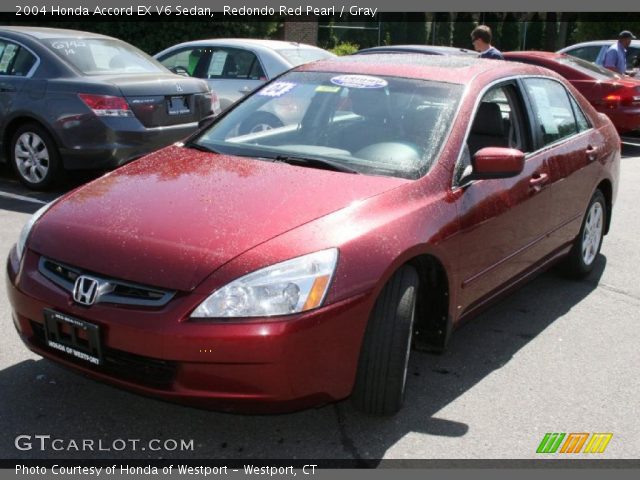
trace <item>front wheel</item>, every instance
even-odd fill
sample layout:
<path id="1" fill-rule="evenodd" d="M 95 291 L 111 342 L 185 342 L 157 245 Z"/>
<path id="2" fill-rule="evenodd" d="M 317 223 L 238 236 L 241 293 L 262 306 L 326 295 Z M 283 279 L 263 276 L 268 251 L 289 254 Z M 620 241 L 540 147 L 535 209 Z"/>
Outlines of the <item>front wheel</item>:
<path id="1" fill-rule="evenodd" d="M 592 271 L 598 254 L 602 244 L 607 217 L 606 201 L 603 194 L 600 190 L 596 190 L 590 202 L 585 214 L 581 229 L 576 239 L 565 264 L 565 270 L 571 277 L 580 278 L 586 276 Z"/>
<path id="2" fill-rule="evenodd" d="M 378 415 L 392 415 L 399 411 L 403 403 L 411 345 L 419 278 L 415 269 L 410 266 L 404 266 L 394 274 L 382 291 L 376 302 L 366 330 L 361 351 L 352 400 L 356 408 L 366 413 Z"/>
<path id="3" fill-rule="evenodd" d="M 19 179 L 28 188 L 36 190 L 43 190 L 50 186 L 56 178 L 61 165 L 57 147 L 48 132 L 38 124 L 30 123 L 19 127 L 12 138 L 10 154 L 11 164 Z"/>

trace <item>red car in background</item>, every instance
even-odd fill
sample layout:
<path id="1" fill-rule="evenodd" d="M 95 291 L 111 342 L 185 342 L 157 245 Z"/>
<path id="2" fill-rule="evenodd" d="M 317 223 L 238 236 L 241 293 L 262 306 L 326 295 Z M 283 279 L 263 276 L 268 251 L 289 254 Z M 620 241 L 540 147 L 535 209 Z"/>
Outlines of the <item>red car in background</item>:
<path id="1" fill-rule="evenodd" d="M 462 57 L 371 54 L 322 61 L 295 68 L 245 98 L 191 138 L 140 159 L 70 193 L 39 210 L 25 226 L 7 261 L 7 285 L 15 327 L 25 344 L 36 353 L 101 380 L 142 393 L 201 406 L 240 411 L 286 411 L 343 399 L 351 395 L 356 407 L 373 414 L 393 414 L 402 406 L 411 348 L 444 350 L 452 330 L 509 290 L 560 260 L 578 278 L 592 271 L 609 224 L 618 186 L 621 143 L 609 118 L 598 113 L 569 83 L 551 71 L 530 65 Z M 301 118 L 264 131 L 244 133 L 241 127 L 248 118 L 291 102 L 307 105 Z"/>
<path id="2" fill-rule="evenodd" d="M 633 131 L 640 131 L 640 81 L 630 77 L 624 77 L 598 65 L 567 54 L 536 51 L 526 51 L 524 52 L 508 52 L 504 54 L 506 60 L 516 61 L 541 66 L 556 72 L 565 78 L 584 95 L 597 111 L 604 113 L 610 118 L 620 134 Z"/>

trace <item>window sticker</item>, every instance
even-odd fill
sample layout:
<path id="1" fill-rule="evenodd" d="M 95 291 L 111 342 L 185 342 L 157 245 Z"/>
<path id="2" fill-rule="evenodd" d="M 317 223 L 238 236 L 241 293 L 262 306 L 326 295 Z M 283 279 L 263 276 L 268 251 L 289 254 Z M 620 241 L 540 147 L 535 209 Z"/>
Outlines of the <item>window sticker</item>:
<path id="1" fill-rule="evenodd" d="M 342 87 L 367 89 L 370 88 L 383 88 L 387 86 L 388 82 L 381 78 L 364 75 L 340 75 L 330 79 L 331 83 Z"/>
<path id="2" fill-rule="evenodd" d="M 273 97 L 279 97 L 286 94 L 294 88 L 298 84 L 291 82 L 276 82 L 271 84 L 260 90 L 257 94 L 262 96 Z"/>
<path id="3" fill-rule="evenodd" d="M 339 86 L 322 85 L 318 85 L 315 90 L 316 92 L 329 93 L 335 93 L 339 92 L 340 88 Z"/>

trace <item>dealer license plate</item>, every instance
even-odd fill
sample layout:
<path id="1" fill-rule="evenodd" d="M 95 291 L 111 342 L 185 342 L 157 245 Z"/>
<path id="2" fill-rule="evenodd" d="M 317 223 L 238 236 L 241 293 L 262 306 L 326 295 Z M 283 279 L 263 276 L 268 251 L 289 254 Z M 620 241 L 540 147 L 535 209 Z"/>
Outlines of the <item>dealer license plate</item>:
<path id="1" fill-rule="evenodd" d="M 169 115 L 179 115 L 186 114 L 190 113 L 190 109 L 187 100 L 186 96 L 175 96 L 169 98 L 167 102 L 168 112 Z"/>
<path id="2" fill-rule="evenodd" d="M 49 347 L 94 365 L 102 365 L 102 348 L 100 338 L 100 330 L 99 326 L 49 309 L 44 309 L 45 327 L 45 332 L 46 342 Z"/>

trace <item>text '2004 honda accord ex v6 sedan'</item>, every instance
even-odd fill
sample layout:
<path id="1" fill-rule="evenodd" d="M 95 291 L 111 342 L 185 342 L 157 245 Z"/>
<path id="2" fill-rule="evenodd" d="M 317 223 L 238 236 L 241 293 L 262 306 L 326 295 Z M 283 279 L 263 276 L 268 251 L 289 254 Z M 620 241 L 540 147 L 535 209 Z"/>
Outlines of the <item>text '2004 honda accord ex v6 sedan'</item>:
<path id="1" fill-rule="evenodd" d="M 141 393 L 200 406 L 239 411 L 287 411 L 351 397 L 358 408 L 376 414 L 394 414 L 402 405 L 411 348 L 443 349 L 453 328 L 508 288 L 561 259 L 576 277 L 592 270 L 609 223 L 619 176 L 620 142 L 609 118 L 597 113 L 573 87 L 554 73 L 536 66 L 460 57 L 371 55 L 318 62 L 298 67 L 261 88 L 184 142 L 148 155 L 66 195 L 41 209 L 29 220 L 8 260 L 8 288 L 15 326 L 30 350 L 95 378 Z M 305 110 L 295 121 L 255 133 L 238 132 L 244 121 L 262 111 L 277 112 L 295 107 Z"/>

